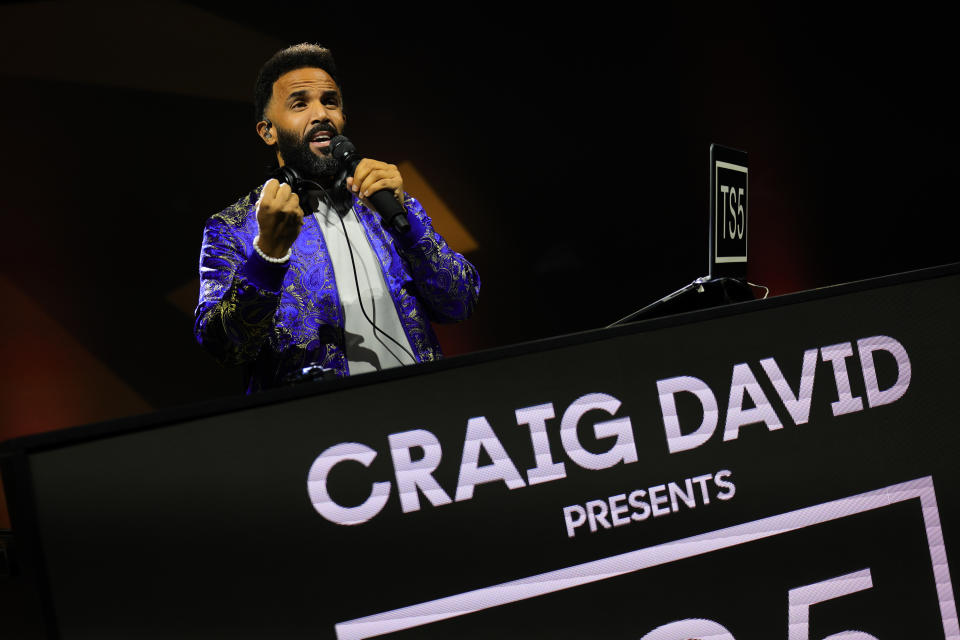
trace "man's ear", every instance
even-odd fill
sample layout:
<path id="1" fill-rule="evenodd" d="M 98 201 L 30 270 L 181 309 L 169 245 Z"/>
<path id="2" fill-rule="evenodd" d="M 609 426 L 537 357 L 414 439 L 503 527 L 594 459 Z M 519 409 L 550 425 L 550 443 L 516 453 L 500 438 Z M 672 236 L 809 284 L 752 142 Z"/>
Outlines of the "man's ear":
<path id="1" fill-rule="evenodd" d="M 273 125 L 269 120 L 263 120 L 257 123 L 256 128 L 257 133 L 268 146 L 272 146 L 276 144 L 276 138 Z"/>

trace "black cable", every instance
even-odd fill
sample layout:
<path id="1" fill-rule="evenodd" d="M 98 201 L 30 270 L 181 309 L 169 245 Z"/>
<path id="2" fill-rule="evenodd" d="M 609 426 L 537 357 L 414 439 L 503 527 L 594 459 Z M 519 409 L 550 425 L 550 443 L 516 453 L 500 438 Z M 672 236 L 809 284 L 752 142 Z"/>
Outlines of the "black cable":
<path id="1" fill-rule="evenodd" d="M 662 305 L 687 292 L 694 289 L 702 289 L 703 285 L 710 280 L 708 275 L 695 280 L 689 284 L 638 310 L 608 325 L 603 328 L 611 328 L 632 320 L 657 307 Z"/>
<path id="2" fill-rule="evenodd" d="M 363 305 L 362 294 L 359 287 L 358 277 L 351 246 L 342 217 L 338 215 L 345 236 L 352 265 L 354 278 L 362 313 L 373 328 L 375 333 L 379 332 L 403 350 L 411 359 L 416 364 L 416 357 L 400 343 L 387 333 L 378 327 L 368 315 Z M 405 364 L 396 355 L 391 352 L 386 344 L 381 341 L 381 343 L 387 350 L 400 364 Z"/>
<path id="3" fill-rule="evenodd" d="M 398 346 L 402 351 L 408 355 L 414 364 L 417 360 L 410 351 L 386 332 L 377 326 L 367 313 L 363 304 L 362 293 L 360 290 L 357 270 L 352 249 L 343 218 L 343 217 L 337 209 L 335 202 L 322 185 L 310 180 L 300 180 L 304 183 L 307 183 L 318 188 L 337 215 L 342 227 L 351 261 L 355 284 L 362 313 L 365 318 L 370 324 L 374 330 L 374 336 L 378 332 Z M 380 342 L 388 352 L 402 365 L 404 364 L 401 359 L 394 354 L 384 342 Z M 353 207 L 349 208 L 352 212 Z M 358 216 L 358 221 L 362 225 L 360 221 Z"/>
<path id="4" fill-rule="evenodd" d="M 733 299 L 726 287 L 729 282 L 743 289 L 745 285 L 766 289 L 765 299 L 770 289 L 762 285 L 756 285 L 737 278 L 727 277 L 710 278 L 710 276 L 702 276 L 689 284 L 607 326 L 604 328 L 610 328 L 633 320 L 657 308 L 666 304 L 690 291 L 695 290 L 699 293 L 705 293 L 705 286 L 716 289 L 715 285 L 720 285 L 723 296 L 721 301 L 709 304 L 706 306 L 716 306 L 745 301 Z M 751 290 L 749 299 L 754 299 Z"/>

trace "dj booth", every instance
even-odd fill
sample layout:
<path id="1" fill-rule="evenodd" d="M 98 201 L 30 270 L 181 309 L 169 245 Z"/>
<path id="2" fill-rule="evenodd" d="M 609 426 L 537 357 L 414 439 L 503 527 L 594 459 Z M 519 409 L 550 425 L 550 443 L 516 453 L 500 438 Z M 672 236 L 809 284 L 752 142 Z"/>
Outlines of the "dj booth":
<path id="1" fill-rule="evenodd" d="M 50 638 L 615 638 L 676 640 L 960 638 L 951 570 L 960 552 L 960 337 L 960 264 L 938 268 L 662 318 L 347 379 L 316 383 L 11 441 L 2 445 L 2 468 L 18 551 L 18 578 L 29 587 Z"/>

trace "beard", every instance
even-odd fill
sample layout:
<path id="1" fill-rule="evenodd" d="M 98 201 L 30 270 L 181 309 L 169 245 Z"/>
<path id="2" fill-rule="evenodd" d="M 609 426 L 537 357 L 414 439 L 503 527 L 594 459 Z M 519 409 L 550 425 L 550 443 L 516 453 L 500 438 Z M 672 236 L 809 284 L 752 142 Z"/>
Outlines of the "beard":
<path id="1" fill-rule="evenodd" d="M 301 137 L 296 133 L 277 126 L 277 142 L 279 151 L 285 163 L 291 166 L 304 176 L 322 182 L 330 182 L 337 174 L 340 168 L 340 163 L 329 154 L 329 150 L 323 155 L 318 155 L 310 149 L 310 140 L 321 131 L 329 131 L 333 137 L 340 134 L 332 124 L 318 124 Z"/>

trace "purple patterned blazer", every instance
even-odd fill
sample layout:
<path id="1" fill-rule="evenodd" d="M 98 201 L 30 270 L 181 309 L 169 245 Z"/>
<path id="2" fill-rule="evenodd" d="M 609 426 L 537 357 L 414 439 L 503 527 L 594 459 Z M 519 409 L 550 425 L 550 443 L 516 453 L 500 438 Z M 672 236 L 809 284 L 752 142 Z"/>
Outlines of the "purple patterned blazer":
<path id="1" fill-rule="evenodd" d="M 325 241 L 314 216 L 305 217 L 302 231 L 293 245 L 291 259 L 282 265 L 265 261 L 253 250 L 252 243 L 258 232 L 255 209 L 262 186 L 234 204 L 209 218 L 205 226 L 200 259 L 200 293 L 195 315 L 195 337 L 222 365 L 246 365 L 247 393 L 275 386 L 287 375 L 313 363 L 332 368 L 341 376 L 349 375 L 343 336 L 344 315 Z M 419 202 L 406 194 L 404 205 L 412 229 L 402 237 L 384 230 L 379 214 L 354 199 L 353 207 L 380 262 L 386 283 L 417 362 L 439 359 L 442 353 L 429 321 L 454 322 L 468 318 L 476 304 L 481 283 L 475 266 L 449 247 L 435 230 Z"/>

